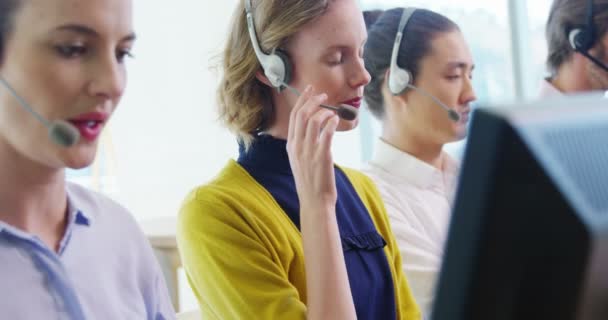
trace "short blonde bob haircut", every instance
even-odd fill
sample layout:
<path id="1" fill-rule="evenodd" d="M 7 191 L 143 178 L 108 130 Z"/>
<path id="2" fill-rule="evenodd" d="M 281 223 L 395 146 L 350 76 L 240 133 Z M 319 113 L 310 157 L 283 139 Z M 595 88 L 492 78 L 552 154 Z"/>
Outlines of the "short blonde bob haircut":
<path id="1" fill-rule="evenodd" d="M 256 77 L 256 72 L 262 70 L 253 49 L 248 32 L 244 4 L 242 0 L 234 11 L 228 38 L 221 57 L 220 68 L 223 74 L 217 91 L 219 106 L 219 113 L 220 121 L 235 134 L 246 147 L 250 146 L 256 131 L 263 130 L 272 120 L 273 108 L 271 98 L 271 92 L 272 88 L 259 81 Z M 332 0 L 252 0 L 252 11 L 258 40 L 263 51 L 269 53 L 277 49 L 285 47 L 292 36 L 298 32 L 303 26 L 324 14 Z"/>

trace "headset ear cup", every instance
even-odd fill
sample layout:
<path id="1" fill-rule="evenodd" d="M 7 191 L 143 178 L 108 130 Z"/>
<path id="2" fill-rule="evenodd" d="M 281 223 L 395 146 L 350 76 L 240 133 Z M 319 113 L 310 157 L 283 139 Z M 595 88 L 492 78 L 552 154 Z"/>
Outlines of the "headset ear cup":
<path id="1" fill-rule="evenodd" d="M 403 93 L 408 87 L 408 85 L 412 84 L 412 79 L 413 81 L 411 74 L 408 70 L 404 69 L 400 69 L 400 73 L 402 73 L 403 81 L 403 88 L 401 93 Z"/>
<path id="2" fill-rule="evenodd" d="M 573 29 L 567 34 L 569 43 L 571 47 L 573 50 L 577 50 L 576 37 L 580 31 L 579 29 Z"/>
<path id="3" fill-rule="evenodd" d="M 589 51 L 593 46 L 595 41 L 593 35 L 592 31 L 584 29 L 582 30 L 584 31 L 579 34 L 580 39 L 579 40 L 583 51 Z"/>
<path id="4" fill-rule="evenodd" d="M 285 72 L 283 82 L 287 84 L 291 83 L 292 75 L 292 67 L 291 63 L 290 58 L 286 51 L 279 49 L 275 49 L 273 53 L 275 55 L 280 58 L 283 63 Z"/>
<path id="5" fill-rule="evenodd" d="M 589 50 L 593 47 L 594 40 L 592 34 L 585 28 L 577 28 L 570 31 L 569 36 L 569 40 L 571 47 L 575 50 L 581 51 L 585 52 Z"/>
<path id="6" fill-rule="evenodd" d="M 389 82 L 388 80 L 389 89 L 393 95 L 400 95 L 404 92 L 411 83 L 412 79 L 411 74 L 408 70 L 400 68 L 396 69 L 389 73 Z"/>

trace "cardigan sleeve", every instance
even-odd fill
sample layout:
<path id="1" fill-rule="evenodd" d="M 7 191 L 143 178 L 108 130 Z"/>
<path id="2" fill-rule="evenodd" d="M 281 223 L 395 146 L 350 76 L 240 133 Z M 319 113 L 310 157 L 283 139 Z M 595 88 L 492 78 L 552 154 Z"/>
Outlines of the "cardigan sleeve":
<path id="1" fill-rule="evenodd" d="M 291 284 L 285 271 L 275 260 L 239 211 L 246 207 L 241 203 L 256 200 L 242 198 L 235 202 L 218 192 L 207 187 L 202 187 L 189 194 L 181 208 L 178 221 L 178 245 L 188 280 L 198 300 L 204 319 L 303 319 L 307 316 L 305 303 L 295 287 Z"/>

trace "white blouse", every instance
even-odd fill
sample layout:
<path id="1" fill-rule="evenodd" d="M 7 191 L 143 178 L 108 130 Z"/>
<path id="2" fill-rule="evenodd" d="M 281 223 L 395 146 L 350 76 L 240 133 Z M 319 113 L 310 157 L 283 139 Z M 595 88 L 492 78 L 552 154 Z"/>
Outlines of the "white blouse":
<path id="1" fill-rule="evenodd" d="M 432 305 L 435 284 L 441 265 L 444 244 L 448 229 L 452 204 L 459 168 L 458 162 L 443 152 L 442 171 L 380 140 L 377 144 L 374 157 L 363 171 L 375 182 L 383 198 L 392 228 L 402 256 L 404 271 L 413 294 L 423 314 L 428 314 Z"/>

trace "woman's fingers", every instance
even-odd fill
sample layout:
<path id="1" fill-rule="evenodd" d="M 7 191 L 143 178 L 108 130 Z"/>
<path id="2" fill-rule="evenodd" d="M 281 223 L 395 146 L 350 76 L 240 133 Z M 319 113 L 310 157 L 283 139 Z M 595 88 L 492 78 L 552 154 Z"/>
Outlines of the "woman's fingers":
<path id="1" fill-rule="evenodd" d="M 331 147 L 334 134 L 338 126 L 340 119 L 338 115 L 334 113 L 327 121 L 324 127 L 321 131 L 319 138 L 319 142 L 320 146 L 325 152 L 330 153 L 331 151 Z"/>
<path id="2" fill-rule="evenodd" d="M 307 128 L 305 136 L 306 140 L 313 144 L 318 144 L 321 133 L 324 129 L 327 124 L 327 122 L 335 113 L 334 111 L 320 108 L 308 119 Z"/>
<path id="3" fill-rule="evenodd" d="M 338 124 L 339 119 L 334 111 L 323 108 L 319 106 L 327 100 L 327 94 L 314 95 L 312 88 L 308 87 L 298 100 L 291 112 L 290 117 L 287 148 L 298 194 L 302 201 L 322 201 L 335 205 L 336 191 L 331 150 L 331 141 Z"/>
<path id="4" fill-rule="evenodd" d="M 309 119 L 318 111 L 320 107 L 319 105 L 325 101 L 327 97 L 325 94 L 321 94 L 312 96 L 305 102 L 303 106 L 296 111 L 294 129 L 294 138 L 303 139 L 306 135 L 306 131 L 308 124 Z"/>
<path id="5" fill-rule="evenodd" d="M 298 110 L 300 110 L 310 98 L 312 95 L 313 90 L 312 86 L 308 85 L 303 92 L 299 98 L 297 99 L 296 103 L 290 113 L 290 118 L 288 130 L 288 141 L 293 140 L 295 133 L 295 129 L 296 117 L 298 113 Z"/>

